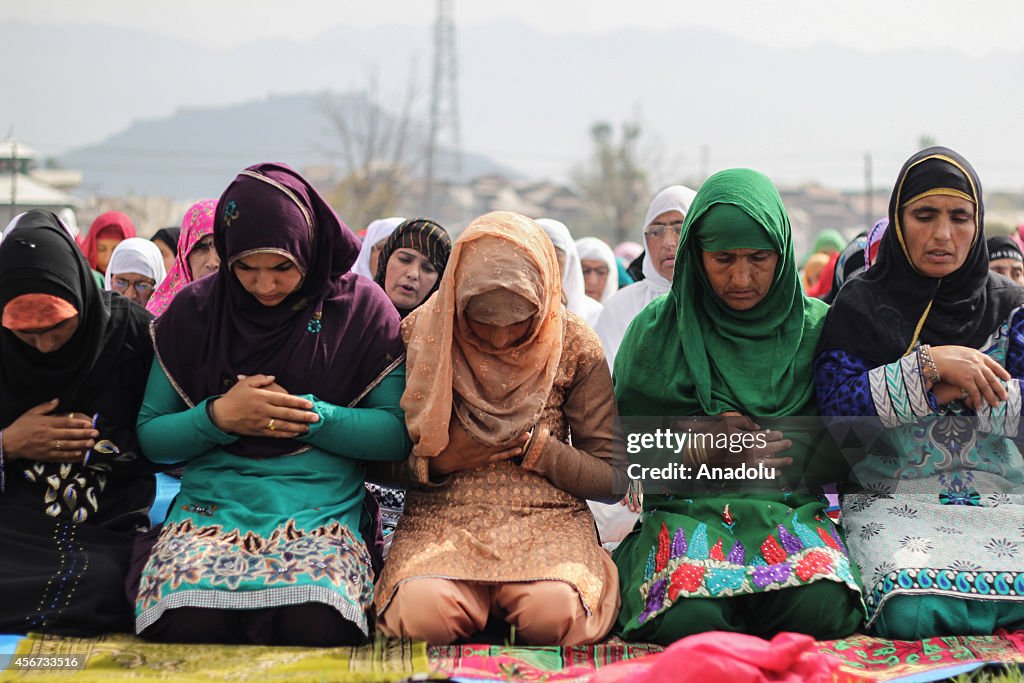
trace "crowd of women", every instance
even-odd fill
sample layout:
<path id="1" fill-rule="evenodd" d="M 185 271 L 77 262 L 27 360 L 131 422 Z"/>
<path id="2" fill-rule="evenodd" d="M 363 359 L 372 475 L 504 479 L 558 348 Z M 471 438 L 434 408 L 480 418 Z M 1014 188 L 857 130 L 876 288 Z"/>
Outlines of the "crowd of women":
<path id="1" fill-rule="evenodd" d="M 0 543 L 0 632 L 82 634 L 124 631 L 171 642 L 325 645 L 359 643 L 376 632 L 445 644 L 515 628 L 517 643 L 585 645 L 610 637 L 662 643 L 712 629 L 769 636 L 784 630 L 837 639 L 861 630 L 906 639 L 1024 628 L 1024 461 L 1019 450 L 1024 331 L 1021 251 L 1011 239 L 986 240 L 981 182 L 969 163 L 952 150 L 935 147 L 914 154 L 898 173 L 886 218 L 852 241 L 820 246 L 835 255 L 798 267 L 790 221 L 772 181 L 747 168 L 718 172 L 696 190 L 672 186 L 653 197 L 630 267 L 597 238 L 578 240 L 559 222 L 497 211 L 475 219 L 453 243 L 444 227 L 427 218 L 375 220 L 361 242 L 308 182 L 285 165 L 263 163 L 241 171 L 220 197 L 192 205 L 179 229 L 141 240 L 124 214 L 103 213 L 80 242 L 52 212 L 30 211 L 12 221 L 0 242 Z M 642 498 L 628 476 L 618 417 L 705 418 L 720 432 L 757 431 L 765 438 L 742 452 L 688 445 L 677 457 L 687 464 L 761 463 L 793 483 L 826 471 L 841 494 L 839 525 L 826 512 L 826 499 L 805 486 L 683 495 L 652 486 Z M 181 486 L 163 523 L 149 528 L 155 472 L 174 470 Z M 804 430 L 784 427 L 792 416 L 823 418 Z"/>

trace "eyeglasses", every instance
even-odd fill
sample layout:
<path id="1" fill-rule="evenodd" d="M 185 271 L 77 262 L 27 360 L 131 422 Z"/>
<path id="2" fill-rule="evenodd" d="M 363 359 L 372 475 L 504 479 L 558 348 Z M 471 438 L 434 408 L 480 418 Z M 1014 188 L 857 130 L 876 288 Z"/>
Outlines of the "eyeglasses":
<path id="1" fill-rule="evenodd" d="M 663 224 L 653 223 L 648 226 L 644 233 L 647 238 L 659 239 L 663 237 L 668 230 L 676 239 L 679 239 L 682 231 L 683 221 L 679 221 L 668 224 Z"/>
<path id="2" fill-rule="evenodd" d="M 145 296 L 153 291 L 155 287 L 154 283 L 149 282 L 142 280 L 134 282 L 121 277 L 113 277 L 111 283 L 113 290 L 123 294 L 129 287 L 133 287 L 136 293 L 141 296 Z"/>

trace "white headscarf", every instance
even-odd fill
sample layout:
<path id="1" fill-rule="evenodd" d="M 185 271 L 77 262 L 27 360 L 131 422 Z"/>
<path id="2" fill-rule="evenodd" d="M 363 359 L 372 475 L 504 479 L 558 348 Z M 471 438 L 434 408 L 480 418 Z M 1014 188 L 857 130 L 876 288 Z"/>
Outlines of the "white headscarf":
<path id="1" fill-rule="evenodd" d="M 645 279 L 641 283 L 646 283 L 657 292 L 651 299 L 659 295 L 667 293 L 671 287 L 671 279 L 663 276 L 657 272 L 647 246 L 645 233 L 646 229 L 656 218 L 669 211 L 678 211 L 685 216 L 697 192 L 683 186 L 678 185 L 665 188 L 654 197 L 645 217 L 644 224 L 641 230 L 641 242 L 646 250 L 642 268 Z"/>
<path id="2" fill-rule="evenodd" d="M 536 221 L 548 235 L 557 250 L 562 251 L 565 255 L 565 262 L 562 277 L 562 286 L 566 299 L 566 308 L 582 318 L 592 327 L 597 323 L 602 307 L 600 303 L 586 296 L 580 259 L 575 243 L 569 230 L 562 222 L 547 218 L 543 218 Z"/>
<path id="3" fill-rule="evenodd" d="M 73 209 L 69 207 L 65 207 L 60 209 L 57 213 L 58 218 L 72 236 L 76 241 L 81 233 L 77 222 L 77 218 Z"/>
<path id="4" fill-rule="evenodd" d="M 401 217 L 390 217 L 372 221 L 367 228 L 359 254 L 351 271 L 373 280 L 376 274 L 370 271 L 370 257 L 374 245 L 388 238 L 391 234 L 405 219 Z"/>
<path id="5" fill-rule="evenodd" d="M 614 360 L 627 328 L 637 314 L 652 301 L 670 290 L 672 281 L 658 273 L 646 245 L 645 229 L 659 216 L 670 211 L 678 211 L 685 216 L 696 193 L 685 186 L 676 185 L 664 189 L 653 198 L 641 229 L 641 243 L 646 246 L 642 269 L 645 279 L 621 289 L 607 302 L 595 328 L 602 342 L 609 365 L 614 371 Z"/>
<path id="6" fill-rule="evenodd" d="M 110 258 L 104 277 L 104 288 L 112 291 L 112 276 L 123 273 L 136 273 L 155 280 L 155 286 L 159 286 L 166 276 L 166 272 L 162 254 L 156 244 L 147 239 L 135 237 L 123 240 L 117 244 Z"/>
<path id="7" fill-rule="evenodd" d="M 602 260 L 608 267 L 608 276 L 601 296 L 600 303 L 605 304 L 618 290 L 618 267 L 617 260 L 610 246 L 600 239 L 593 237 L 585 237 L 576 241 L 577 250 L 581 260 Z"/>

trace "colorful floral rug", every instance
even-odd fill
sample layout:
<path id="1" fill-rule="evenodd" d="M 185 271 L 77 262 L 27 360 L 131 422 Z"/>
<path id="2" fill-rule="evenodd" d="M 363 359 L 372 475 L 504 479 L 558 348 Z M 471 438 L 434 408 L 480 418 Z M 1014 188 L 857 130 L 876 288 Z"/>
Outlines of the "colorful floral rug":
<path id="1" fill-rule="evenodd" d="M 990 664 L 1024 665 L 1024 632 L 991 636 L 934 638 L 923 641 L 895 641 L 863 636 L 817 643 L 817 651 L 841 661 L 837 683 L 872 683 L 881 682 L 918 683 L 942 680 Z M 458 680 L 485 680 L 551 683 L 582 683 L 589 680 L 596 670 L 613 663 L 657 655 L 663 649 L 654 645 L 624 644 L 608 644 L 591 647 L 554 648 L 472 645 L 427 648 L 433 670 Z"/>
<path id="2" fill-rule="evenodd" d="M 613 663 L 636 659 L 661 652 L 662 648 L 656 645 L 619 643 L 590 646 L 564 647 L 547 647 L 472 645 L 461 645 L 427 648 L 432 671 L 457 679 L 566 683 L 588 680 L 595 670 Z"/>
<path id="3" fill-rule="evenodd" d="M 846 681 L 857 682 L 894 681 L 930 681 L 941 680 L 984 664 L 1024 665 L 1024 631 L 990 636 L 968 636 L 933 638 L 921 641 L 897 641 L 861 636 L 839 640 L 818 642 L 818 652 L 841 659 L 841 669 Z"/>

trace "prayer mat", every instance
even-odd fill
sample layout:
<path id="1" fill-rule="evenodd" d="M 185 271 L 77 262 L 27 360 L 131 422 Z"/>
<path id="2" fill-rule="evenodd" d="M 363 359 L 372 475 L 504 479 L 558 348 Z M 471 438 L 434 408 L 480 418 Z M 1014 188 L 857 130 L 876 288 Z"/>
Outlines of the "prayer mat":
<path id="1" fill-rule="evenodd" d="M 923 683 L 943 680 L 978 669 L 988 664 L 1024 665 L 1024 631 L 990 636 L 968 636 L 927 639 L 923 641 L 897 641 L 861 636 L 831 641 L 820 641 L 815 645 L 818 652 L 838 659 L 840 666 L 835 683 Z M 663 649 L 656 645 L 620 643 L 586 647 L 532 647 L 477 645 L 428 647 L 428 655 L 433 671 L 459 681 L 515 681 L 549 683 L 584 683 L 593 678 L 596 670 L 608 665 L 657 655 Z M 641 674 L 648 662 L 636 661 L 636 674 Z"/>
<path id="2" fill-rule="evenodd" d="M 555 683 L 585 682 L 600 667 L 661 652 L 663 648 L 657 645 L 614 642 L 592 646 L 548 647 L 478 645 L 430 646 L 427 650 L 433 672 L 459 680 L 489 680 Z"/>
<path id="3" fill-rule="evenodd" d="M 366 647 L 314 648 L 162 644 L 144 641 L 123 634 L 90 639 L 32 635 L 17 641 L 14 657 L 58 658 L 76 656 L 85 657 L 85 670 L 73 672 L 9 668 L 0 672 L 0 681 L 82 681 L 89 683 L 128 681 L 183 681 L 187 683 L 215 683 L 229 680 L 282 681 L 397 682 L 415 676 L 415 680 L 425 680 L 429 671 L 432 678 L 449 678 L 458 681 L 514 681 L 546 683 L 582 683 L 590 681 L 599 669 L 621 662 L 636 665 L 638 675 L 644 667 L 644 657 L 656 657 L 663 649 L 658 645 L 622 643 L 616 639 L 598 646 L 550 647 L 471 645 L 427 647 L 422 643 L 381 639 Z M 992 664 L 1024 665 L 1024 631 L 997 635 L 936 638 L 919 641 L 895 641 L 863 636 L 816 643 L 816 651 L 840 661 L 836 683 L 921 683 L 944 680 Z"/>
<path id="4" fill-rule="evenodd" d="M 386 683 L 404 680 L 416 674 L 425 675 L 429 670 L 425 643 L 384 639 L 359 647 L 313 648 L 153 643 L 122 634 L 90 638 L 65 638 L 54 636 L 31 634 L 17 644 L 14 660 L 20 657 L 40 663 L 77 656 L 84 659 L 84 669 L 72 672 L 41 669 L 10 668 L 0 672 L 0 680 L 65 681 L 100 683 L 123 681 L 179 681 L 187 683 L 213 683 L 227 681 L 348 682 Z"/>
<path id="5" fill-rule="evenodd" d="M 894 682 L 915 683 L 941 680 L 990 664 L 1024 665 L 1024 631 L 1010 633 L 1004 632 L 990 636 L 964 636 L 932 638 L 921 641 L 902 641 L 860 636 L 838 640 L 817 642 L 818 652 L 840 659 L 842 676 L 838 680 L 854 683 Z"/>

